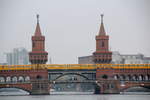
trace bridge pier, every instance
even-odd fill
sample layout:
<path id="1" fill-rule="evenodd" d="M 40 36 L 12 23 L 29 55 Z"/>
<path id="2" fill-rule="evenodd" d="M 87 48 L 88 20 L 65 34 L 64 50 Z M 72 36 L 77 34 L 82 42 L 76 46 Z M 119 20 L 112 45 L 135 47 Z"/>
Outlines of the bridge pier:
<path id="1" fill-rule="evenodd" d="M 47 95 L 51 93 L 49 93 L 50 91 L 49 92 L 50 88 L 48 78 L 48 73 L 47 69 L 45 69 L 39 68 L 41 69 L 36 69 L 32 70 L 31 75 L 30 73 L 31 78 L 31 82 L 32 86 L 30 94 L 33 95 Z"/>
<path id="2" fill-rule="evenodd" d="M 48 80 L 38 80 L 30 82 L 32 83 L 32 88 L 30 94 L 33 95 L 49 95 L 50 94 L 49 91 L 49 85 Z"/>
<path id="3" fill-rule="evenodd" d="M 119 84 L 118 81 L 115 80 L 101 80 L 97 82 L 97 85 L 99 86 L 99 89 L 97 89 L 97 90 L 95 94 L 119 94 L 121 92 L 119 91 L 118 84 Z M 97 87 L 98 88 L 98 87 Z M 98 92 L 99 91 L 99 92 Z"/>

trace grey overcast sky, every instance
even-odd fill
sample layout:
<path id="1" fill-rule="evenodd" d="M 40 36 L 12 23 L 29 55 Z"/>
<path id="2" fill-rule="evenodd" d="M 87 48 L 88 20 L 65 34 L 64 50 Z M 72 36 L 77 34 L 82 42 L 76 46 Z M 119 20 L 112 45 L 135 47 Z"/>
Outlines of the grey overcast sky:
<path id="1" fill-rule="evenodd" d="M 49 58 L 51 57 L 53 63 L 63 64 L 68 63 L 78 63 L 78 56 L 84 56 L 91 55 L 95 50 L 95 36 L 98 34 L 100 22 L 100 14 L 104 12 L 104 24 L 106 33 L 110 36 L 110 47 L 112 51 L 118 51 L 122 54 L 136 54 L 141 53 L 146 56 L 150 56 L 150 44 L 149 46 L 150 40 L 150 0 L 0 0 L 0 47 L 1 61 L 3 52 L 11 52 L 13 48 L 24 47 L 29 51 L 31 51 L 31 37 L 34 33 L 36 24 L 36 14 L 40 14 L 40 24 L 42 32 L 46 39 L 46 50 L 49 54 Z"/>

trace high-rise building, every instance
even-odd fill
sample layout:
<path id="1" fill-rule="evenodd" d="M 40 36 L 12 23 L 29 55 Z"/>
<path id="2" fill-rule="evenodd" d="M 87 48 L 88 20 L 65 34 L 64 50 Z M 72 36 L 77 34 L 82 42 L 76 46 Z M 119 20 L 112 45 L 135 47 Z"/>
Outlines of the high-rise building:
<path id="1" fill-rule="evenodd" d="M 28 51 L 24 48 L 14 48 L 12 52 L 8 53 L 6 53 L 6 59 L 7 65 L 18 65 L 29 64 L 29 60 Z"/>
<path id="2" fill-rule="evenodd" d="M 29 60 L 31 63 L 32 64 L 45 64 L 46 63 L 48 58 L 48 54 L 45 50 L 45 39 L 44 35 L 43 37 L 40 29 L 39 20 L 39 15 L 37 15 L 37 24 L 35 32 L 33 37 L 32 35 L 32 50 L 29 54 Z"/>

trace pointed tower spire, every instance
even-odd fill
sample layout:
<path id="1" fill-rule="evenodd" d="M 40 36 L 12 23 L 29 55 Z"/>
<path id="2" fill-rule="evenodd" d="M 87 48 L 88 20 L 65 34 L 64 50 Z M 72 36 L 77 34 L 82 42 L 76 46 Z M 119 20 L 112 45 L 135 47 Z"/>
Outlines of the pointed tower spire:
<path id="1" fill-rule="evenodd" d="M 29 52 L 29 60 L 31 63 L 32 64 L 46 64 L 48 56 L 48 54 L 45 50 L 45 36 L 42 36 L 39 23 L 39 15 L 37 14 L 36 18 L 37 16 L 37 22 L 36 29 L 34 35 L 33 37 L 32 35 L 32 50 L 33 51 Z"/>
<path id="2" fill-rule="evenodd" d="M 101 14 L 101 23 L 99 32 L 99 36 L 104 35 L 102 36 L 106 35 L 103 22 L 103 16 L 105 15 Z"/>
<path id="3" fill-rule="evenodd" d="M 37 19 L 37 24 L 35 32 L 35 36 L 41 36 L 41 32 L 39 22 L 39 14 L 36 15 Z"/>
<path id="4" fill-rule="evenodd" d="M 96 36 L 96 50 L 93 54 L 93 60 L 95 64 L 105 63 L 109 64 L 107 63 L 111 63 L 112 57 L 112 53 L 113 52 L 109 51 L 109 37 L 110 36 L 106 35 L 103 23 L 103 16 L 105 15 L 101 14 L 101 23 L 99 33 L 100 34 Z"/>

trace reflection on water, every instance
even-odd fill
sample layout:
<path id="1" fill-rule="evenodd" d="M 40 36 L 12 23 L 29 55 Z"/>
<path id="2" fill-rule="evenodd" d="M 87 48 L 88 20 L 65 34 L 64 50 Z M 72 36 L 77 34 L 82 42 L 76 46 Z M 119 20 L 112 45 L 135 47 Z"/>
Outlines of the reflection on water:
<path id="1" fill-rule="evenodd" d="M 0 100 L 149 100 L 150 96 L 150 95 L 47 95 L 33 96 L 30 95 L 26 96 L 0 96 Z"/>
<path id="2" fill-rule="evenodd" d="M 51 92 L 51 95 L 38 95 L 36 96 L 32 95 L 28 95 L 30 94 L 22 90 L 18 89 L 11 89 L 10 87 L 10 89 L 0 90 L 0 100 L 150 100 L 150 95 L 143 95 L 148 93 L 149 92 L 126 92 L 121 94 L 115 95 L 94 95 L 93 92 Z M 140 95 L 138 94 L 140 93 Z"/>

